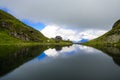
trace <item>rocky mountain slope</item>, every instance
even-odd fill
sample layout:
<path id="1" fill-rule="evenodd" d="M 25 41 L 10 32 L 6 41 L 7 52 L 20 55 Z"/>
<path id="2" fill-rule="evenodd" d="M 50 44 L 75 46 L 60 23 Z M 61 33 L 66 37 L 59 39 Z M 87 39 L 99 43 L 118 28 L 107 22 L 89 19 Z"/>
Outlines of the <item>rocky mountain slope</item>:
<path id="1" fill-rule="evenodd" d="M 110 46 L 120 46 L 120 20 L 119 20 L 113 25 L 112 29 L 103 35 L 97 38 L 86 43 L 85 42 L 86 45 L 95 46 L 103 45 Z"/>
<path id="2" fill-rule="evenodd" d="M 38 42 L 43 42 L 47 40 L 49 38 L 46 38 L 43 34 L 31 27 L 26 25 L 26 24 L 23 23 L 13 16 L 1 10 L 0 11 L 0 43 L 11 42 L 18 42 L 23 41 Z"/>

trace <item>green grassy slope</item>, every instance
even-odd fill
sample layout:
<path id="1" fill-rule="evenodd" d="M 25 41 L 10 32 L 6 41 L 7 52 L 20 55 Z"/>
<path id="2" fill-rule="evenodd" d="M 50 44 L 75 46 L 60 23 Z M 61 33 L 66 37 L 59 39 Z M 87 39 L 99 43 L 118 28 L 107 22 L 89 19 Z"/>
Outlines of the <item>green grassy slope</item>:
<path id="1" fill-rule="evenodd" d="M 103 35 L 86 43 L 85 44 L 85 45 L 94 46 L 98 46 L 102 45 L 109 46 L 120 46 L 120 20 L 118 20 L 113 26 L 113 28 L 109 31 Z"/>
<path id="2" fill-rule="evenodd" d="M 43 34 L 31 27 L 26 25 L 26 24 L 23 23 L 13 16 L 1 10 L 0 11 L 0 44 L 3 43 L 11 43 L 15 42 L 13 43 L 18 42 L 26 42 L 24 41 L 31 42 L 41 42 L 41 43 L 47 40 L 49 38 L 46 38 Z"/>
<path id="3" fill-rule="evenodd" d="M 5 31 L 0 31 L 0 44 L 7 43 L 14 43 L 23 42 L 21 40 L 8 35 L 9 34 Z"/>

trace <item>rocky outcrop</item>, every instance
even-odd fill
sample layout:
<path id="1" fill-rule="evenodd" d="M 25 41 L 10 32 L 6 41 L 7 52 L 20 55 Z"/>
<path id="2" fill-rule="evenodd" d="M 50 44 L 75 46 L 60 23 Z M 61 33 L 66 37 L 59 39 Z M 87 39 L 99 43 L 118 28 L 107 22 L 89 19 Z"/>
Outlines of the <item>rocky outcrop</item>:
<path id="1" fill-rule="evenodd" d="M 17 19 L 11 15 L 1 10 L 0 11 L 0 31 L 4 31 L 8 33 L 9 35 L 10 36 L 11 36 L 18 39 L 25 41 L 29 41 L 42 42 L 48 39 L 40 32 L 29 26 L 28 26 Z"/>
<path id="2" fill-rule="evenodd" d="M 116 43 L 120 42 L 120 35 L 118 34 L 113 34 L 115 35 L 111 35 L 106 38 L 106 42 L 111 43 Z"/>
<path id="3" fill-rule="evenodd" d="M 86 43 L 84 44 L 91 46 L 95 45 L 94 46 L 96 45 L 97 46 L 101 45 L 114 46 L 120 46 L 119 43 L 120 45 L 120 20 L 119 20 L 116 22 L 115 23 L 110 31 L 109 31 L 103 35 L 97 38 Z"/>
<path id="4" fill-rule="evenodd" d="M 112 30 L 106 33 L 106 37 L 104 38 L 106 38 L 106 42 L 109 43 L 114 43 L 112 44 L 120 42 L 120 20 L 118 20 L 113 26 Z"/>

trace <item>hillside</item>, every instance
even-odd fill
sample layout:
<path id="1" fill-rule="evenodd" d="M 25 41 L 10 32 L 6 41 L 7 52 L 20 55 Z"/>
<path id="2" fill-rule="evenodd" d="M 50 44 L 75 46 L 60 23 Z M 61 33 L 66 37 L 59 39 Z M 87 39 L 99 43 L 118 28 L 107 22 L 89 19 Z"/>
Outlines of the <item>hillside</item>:
<path id="1" fill-rule="evenodd" d="M 103 35 L 86 43 L 85 44 L 85 45 L 94 46 L 98 46 L 102 45 L 107 46 L 120 46 L 120 20 L 119 20 L 113 25 L 112 29 Z"/>
<path id="2" fill-rule="evenodd" d="M 49 38 L 46 38 L 43 34 L 31 27 L 26 25 L 26 24 L 23 23 L 13 16 L 1 10 L 0 11 L 0 44 L 7 43 L 11 43 L 26 42 L 43 42 L 47 40 Z"/>

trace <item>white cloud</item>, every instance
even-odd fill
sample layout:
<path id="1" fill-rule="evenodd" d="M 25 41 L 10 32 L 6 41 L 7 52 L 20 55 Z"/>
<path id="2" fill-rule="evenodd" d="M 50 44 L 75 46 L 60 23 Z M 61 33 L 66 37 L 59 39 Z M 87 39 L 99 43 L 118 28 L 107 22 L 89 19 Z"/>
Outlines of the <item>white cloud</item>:
<path id="1" fill-rule="evenodd" d="M 59 29 L 59 27 L 57 26 L 52 25 L 52 26 L 49 25 L 45 27 L 41 32 L 46 36 L 49 38 L 52 38 L 50 37 L 54 38 L 55 37 L 57 32 Z"/>
<path id="2" fill-rule="evenodd" d="M 70 29 L 68 29 L 55 25 L 49 25 L 47 26 L 42 30 L 41 31 L 46 37 L 53 38 L 58 35 L 62 37 L 64 37 L 62 38 L 66 40 L 69 39 L 73 41 L 78 41 L 82 39 L 86 39 L 90 40 L 95 38 L 105 33 L 107 31 L 103 30 L 91 30 L 93 29 L 90 30 L 78 31 Z"/>
<path id="3" fill-rule="evenodd" d="M 81 32 L 78 34 L 82 40 L 84 38 L 85 39 L 89 39 L 90 40 L 98 37 L 102 35 L 108 31 L 102 30 L 94 30 L 90 29 L 92 30 L 86 30 L 82 32 Z"/>
<path id="4" fill-rule="evenodd" d="M 112 25 L 119 19 L 120 19 L 120 0 L 11 0 L 0 0 L 0 5 L 1 7 L 5 7 L 9 9 L 17 18 L 22 19 L 27 19 L 35 22 L 39 22 L 39 21 L 44 23 L 48 25 L 52 24 L 56 24 L 61 26 L 61 28 L 64 24 L 67 28 L 71 27 L 72 29 L 74 25 L 74 29 L 75 28 L 83 29 L 81 28 L 87 29 L 91 28 L 96 29 L 104 29 L 108 30 L 111 29 Z M 21 5 L 22 3 L 22 7 Z"/>

